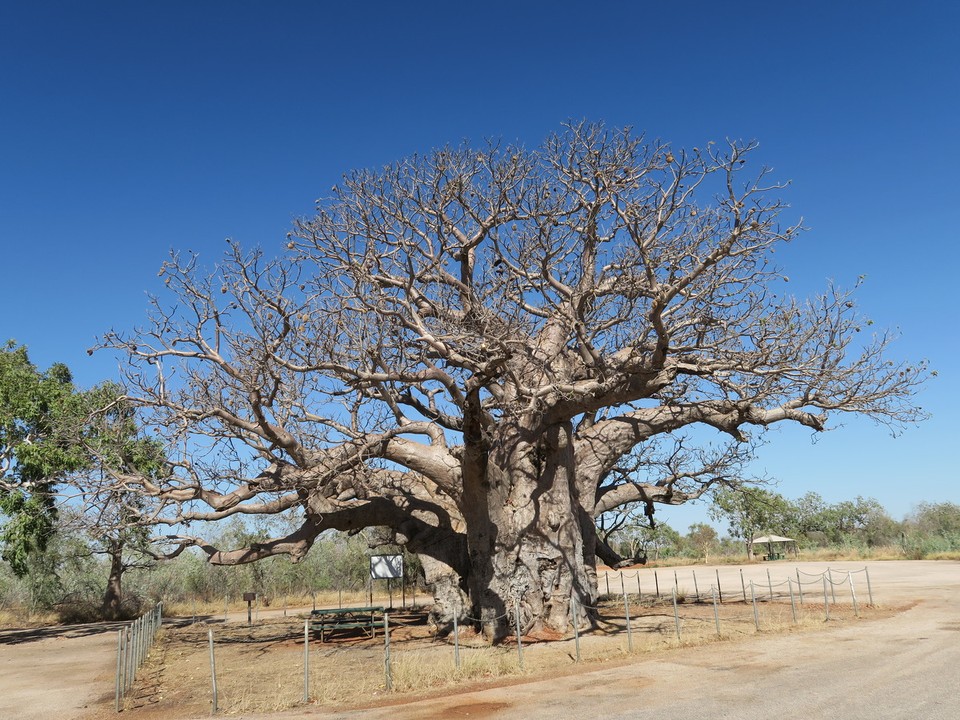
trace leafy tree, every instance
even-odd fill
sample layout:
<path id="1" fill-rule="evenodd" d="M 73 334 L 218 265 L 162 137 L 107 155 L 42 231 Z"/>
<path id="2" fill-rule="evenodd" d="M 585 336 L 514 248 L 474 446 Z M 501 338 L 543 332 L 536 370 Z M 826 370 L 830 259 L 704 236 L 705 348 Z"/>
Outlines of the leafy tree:
<path id="1" fill-rule="evenodd" d="M 782 218 L 781 186 L 746 164 L 756 144 L 735 142 L 686 150 L 587 123 L 570 126 L 535 150 L 493 144 L 442 149 L 377 171 L 352 173 L 289 234 L 287 254 L 274 260 L 231 243 L 219 267 L 204 272 L 193 255 L 174 255 L 161 271 L 171 294 L 153 301 L 150 326 L 132 334 L 109 333 L 100 345 L 126 352 L 129 398 L 168 441 L 169 473 L 160 481 L 142 477 L 139 489 L 169 509 L 156 520 L 177 528 L 239 514 L 293 512 L 301 524 L 287 535 L 241 548 L 217 548 L 188 531 L 176 541 L 203 546 L 212 563 L 244 563 L 283 553 L 301 560 L 323 530 L 389 526 L 397 542 L 419 555 L 435 595 L 435 620 L 472 610 L 491 640 L 507 635 L 516 609 L 525 629 L 569 627 L 571 592 L 584 608 L 595 605 L 595 517 L 623 504 L 683 503 L 734 476 L 687 467 L 663 475 L 656 463 L 637 476 L 612 472 L 635 453 L 669 457 L 679 436 L 687 450 L 710 428 L 736 445 L 783 421 L 822 431 L 833 413 L 860 413 L 895 427 L 922 417 L 911 401 L 926 366 L 889 361 L 889 334 L 868 335 L 850 292 L 833 287 L 806 301 L 789 297 L 770 254 L 800 229 Z"/>
<path id="2" fill-rule="evenodd" d="M 123 401 L 123 388 L 108 382 L 84 392 L 74 387 L 69 369 L 60 363 L 41 373 L 30 361 L 26 349 L 10 342 L 0 354 L 0 488 L 0 508 L 7 517 L 0 536 L 3 542 L 3 556 L 17 575 L 26 575 L 32 562 L 39 568 L 49 566 L 38 559 L 58 527 L 83 532 L 91 542 L 88 551 L 109 557 L 109 571 L 101 611 L 109 618 L 119 617 L 122 596 L 121 579 L 124 571 L 145 558 L 150 532 L 137 522 L 146 508 L 144 496 L 126 491 L 115 480 L 117 471 L 150 477 L 156 475 L 164 464 L 160 444 L 141 437 L 132 408 Z M 114 474 L 105 482 L 103 466 L 109 466 Z M 131 558 L 133 550 L 140 560 Z"/>
<path id="3" fill-rule="evenodd" d="M 930 535 L 938 535 L 944 538 L 953 538 L 960 546 L 960 505 L 948 502 L 936 503 L 919 503 L 911 514 L 908 521 L 922 533 Z"/>
<path id="4" fill-rule="evenodd" d="M 709 554 L 712 549 L 716 547 L 719 538 L 715 529 L 707 523 L 695 523 L 689 527 L 689 531 L 685 539 L 690 546 L 697 552 L 699 556 L 703 557 L 704 563 L 708 562 Z"/>
<path id="5" fill-rule="evenodd" d="M 82 467 L 87 459 L 76 447 L 61 440 L 60 426 L 68 409 L 74 390 L 70 373 L 65 365 L 56 364 L 46 371 L 40 371 L 29 359 L 26 348 L 9 341 L 0 351 L 0 511 L 6 516 L 0 534 L 4 558 L 17 575 L 26 575 L 31 557 L 44 551 L 55 530 L 56 508 L 54 493 L 57 483 L 69 473 Z"/>
<path id="6" fill-rule="evenodd" d="M 715 520 L 728 522 L 731 536 L 742 540 L 745 544 L 748 557 L 753 558 L 753 537 L 770 532 L 781 534 L 792 532 L 795 514 L 790 502 L 780 494 L 758 487 L 743 487 L 732 489 L 725 489 L 715 492 L 709 515 Z"/>
<path id="7" fill-rule="evenodd" d="M 659 521 L 653 522 L 643 509 L 634 505 L 621 508 L 598 517 L 598 529 L 599 539 L 597 556 L 610 567 L 614 567 L 646 561 L 651 558 L 655 561 L 679 551 L 682 540 L 680 534 L 666 523 Z"/>
<path id="8" fill-rule="evenodd" d="M 815 541 L 821 539 L 826 541 L 831 530 L 828 505 L 820 494 L 810 491 L 792 503 L 794 510 L 794 516 L 793 520 L 794 532 Z"/>

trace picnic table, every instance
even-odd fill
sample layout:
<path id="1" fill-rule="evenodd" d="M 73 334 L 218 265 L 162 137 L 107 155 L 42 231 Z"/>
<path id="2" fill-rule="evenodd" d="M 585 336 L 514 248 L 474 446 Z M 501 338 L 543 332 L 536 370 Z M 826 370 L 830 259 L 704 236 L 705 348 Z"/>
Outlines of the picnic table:
<path id="1" fill-rule="evenodd" d="M 314 632 L 319 634 L 321 643 L 325 641 L 325 634 L 332 630 L 349 629 L 361 629 L 369 633 L 371 637 L 375 637 L 376 628 L 384 628 L 384 606 L 368 606 L 366 607 L 336 608 L 315 609 L 311 613 L 311 628 Z"/>

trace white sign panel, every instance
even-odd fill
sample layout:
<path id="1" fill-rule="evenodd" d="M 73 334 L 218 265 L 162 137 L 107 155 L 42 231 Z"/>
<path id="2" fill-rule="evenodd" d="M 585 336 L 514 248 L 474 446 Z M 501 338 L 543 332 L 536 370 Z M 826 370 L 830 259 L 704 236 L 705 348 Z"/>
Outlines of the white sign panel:
<path id="1" fill-rule="evenodd" d="M 397 579 L 403 577 L 403 555 L 380 555 L 380 556 L 370 556 L 370 574 L 372 579 Z"/>

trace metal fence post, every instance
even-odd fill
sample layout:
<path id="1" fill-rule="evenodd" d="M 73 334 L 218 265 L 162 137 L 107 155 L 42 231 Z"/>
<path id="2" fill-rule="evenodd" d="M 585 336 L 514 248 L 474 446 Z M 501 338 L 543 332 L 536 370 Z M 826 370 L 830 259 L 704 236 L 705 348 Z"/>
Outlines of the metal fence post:
<path id="1" fill-rule="evenodd" d="M 629 608 L 626 594 L 624 590 L 623 595 L 623 599 L 625 614 L 627 634 L 628 634 L 628 651 L 632 653 L 633 649 L 632 631 L 630 619 Z"/>
<path id="2" fill-rule="evenodd" d="M 458 612 L 455 612 L 453 619 L 454 647 L 455 667 L 458 671 L 461 666 L 459 642 Z"/>
<path id="3" fill-rule="evenodd" d="M 571 596 L 571 612 L 574 634 L 576 654 L 576 662 L 581 662 L 579 627 L 579 612 L 576 597 L 573 593 Z"/>
<path id="4" fill-rule="evenodd" d="M 659 600 L 661 596 L 660 591 L 658 579 L 658 575 L 656 570 L 654 570 L 655 587 L 656 595 L 657 599 Z"/>
<path id="5" fill-rule="evenodd" d="M 870 579 L 868 567 L 865 566 L 864 570 L 866 577 L 868 592 L 869 602 L 872 607 L 874 605 L 874 601 L 872 592 L 872 588 Z"/>
<path id="6" fill-rule="evenodd" d="M 854 608 L 855 616 L 859 618 L 860 616 L 856 594 L 852 577 L 852 575 L 848 570 L 848 579 L 850 586 L 853 608 Z"/>
<path id="7" fill-rule="evenodd" d="M 384 632 L 385 654 L 385 679 L 386 689 L 391 692 L 392 689 L 392 677 L 390 651 L 389 613 L 384 611 Z"/>
<path id="8" fill-rule="evenodd" d="M 747 600 L 746 591 L 746 587 L 744 581 L 743 572 L 742 568 L 739 569 L 740 574 L 743 596 L 743 601 L 746 602 Z"/>
<path id="9" fill-rule="evenodd" d="M 800 573 L 799 569 L 796 569 L 798 588 L 798 592 L 801 606 L 804 602 L 803 598 L 802 581 L 801 583 Z"/>
<path id="10" fill-rule="evenodd" d="M 771 575 L 769 568 L 766 571 L 768 579 L 769 597 L 770 601 L 773 601 L 774 598 L 773 591 Z"/>
<path id="11" fill-rule="evenodd" d="M 827 586 L 828 581 L 825 573 L 822 577 L 823 583 L 824 602 L 825 614 L 825 621 L 829 621 L 829 602 Z"/>
<path id="12" fill-rule="evenodd" d="M 750 585 L 751 597 L 756 630 L 760 631 L 758 611 L 754 583 L 751 579 Z"/>
<path id="13" fill-rule="evenodd" d="M 698 604 L 700 601 L 700 597 L 696 575 L 695 570 L 692 570 L 693 581 L 695 589 L 696 601 Z"/>
<path id="14" fill-rule="evenodd" d="M 515 612 L 515 621 L 517 645 L 520 671 L 524 670 L 523 654 L 520 625 L 520 621 L 519 598 L 515 598 L 515 602 L 514 606 Z M 609 575 L 608 577 L 608 583 L 609 581 Z"/>
<path id="15" fill-rule="evenodd" d="M 787 579 L 792 611 L 792 615 L 794 624 L 798 623 L 797 622 L 797 612 L 794 594 L 792 588 L 792 578 L 787 577 Z"/>
<path id="16" fill-rule="evenodd" d="M 304 684 L 303 703 L 309 703 L 309 626 L 309 619 L 304 619 Z"/>
<path id="17" fill-rule="evenodd" d="M 672 595 L 673 601 L 673 605 L 675 621 L 675 626 L 678 642 L 681 642 L 681 637 L 680 624 L 678 610 L 677 597 L 676 588 L 675 588 Z"/>
<path id="18" fill-rule="evenodd" d="M 211 714 L 216 714 L 218 710 L 218 690 L 216 670 L 214 644 L 213 633 L 212 629 L 208 629 L 208 636 L 210 661 L 212 688 L 212 710 Z"/>
<path id="19" fill-rule="evenodd" d="M 718 637 L 721 636 L 721 631 L 720 622 L 717 599 L 717 592 L 716 588 L 712 588 L 712 597 L 716 628 Z"/>
<path id="20" fill-rule="evenodd" d="M 121 689 L 122 679 L 122 662 L 123 640 L 123 633 L 121 629 L 118 633 L 117 660 L 115 683 L 115 708 L 116 712 L 120 712 Z"/>
<path id="21" fill-rule="evenodd" d="M 144 641 L 145 637 L 144 618 L 142 616 L 136 619 L 138 641 L 136 645 L 136 667 L 138 668 L 142 665 L 144 658 Z"/>
<path id="22" fill-rule="evenodd" d="M 125 629 L 125 639 L 124 643 L 125 655 L 124 659 L 125 665 L 125 673 L 124 671 L 125 681 L 124 690 L 126 691 L 131 686 L 133 677 L 132 656 L 132 647 L 133 633 L 129 624 Z"/>
<path id="23" fill-rule="evenodd" d="M 722 599 L 722 590 L 720 582 L 719 570 L 716 568 L 717 592 L 719 598 L 719 602 L 722 604 L 723 600 Z"/>

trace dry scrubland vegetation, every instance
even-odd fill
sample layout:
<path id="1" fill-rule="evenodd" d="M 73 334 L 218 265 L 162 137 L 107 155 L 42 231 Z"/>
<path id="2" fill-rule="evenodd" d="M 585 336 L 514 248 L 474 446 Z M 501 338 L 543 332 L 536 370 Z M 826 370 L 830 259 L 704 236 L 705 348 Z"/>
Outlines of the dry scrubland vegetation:
<path id="1" fill-rule="evenodd" d="M 301 608 L 315 603 L 319 606 L 367 603 L 368 539 L 358 535 L 352 538 L 334 537 L 320 541 L 306 561 L 296 566 L 280 557 L 249 566 L 225 568 L 212 567 L 198 557 L 187 556 L 147 569 L 130 571 L 125 579 L 125 613 L 130 618 L 157 601 L 163 602 L 165 616 L 185 617 L 200 616 L 222 617 L 225 609 L 235 613 L 247 609 L 241 595 L 248 590 L 258 592 L 262 608 Z M 54 541 L 47 556 L 49 562 L 19 580 L 0 564 L 0 627 L 22 627 L 98 620 L 105 573 L 102 562 L 82 551 L 66 537 Z M 873 546 L 851 537 L 848 543 L 820 548 L 801 544 L 800 560 L 812 561 L 925 559 L 932 560 L 960 560 L 960 536 L 939 532 L 920 532 L 915 528 L 900 542 Z M 647 567 L 669 567 L 697 562 L 697 549 L 679 540 L 661 550 L 659 559 L 648 561 Z M 710 549 L 708 557 L 710 564 L 747 564 L 741 545 L 725 538 Z M 428 590 L 421 582 L 416 587 L 411 579 L 406 588 L 407 604 L 429 602 Z M 416 557 L 406 556 L 410 577 L 418 575 Z M 375 587 L 376 601 L 388 603 L 385 586 Z M 401 589 L 394 587 L 393 600 L 398 606 L 401 601 Z"/>

